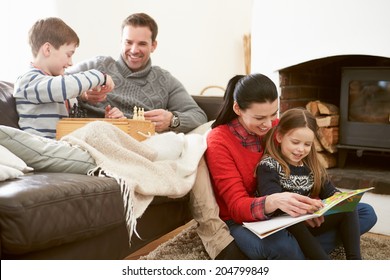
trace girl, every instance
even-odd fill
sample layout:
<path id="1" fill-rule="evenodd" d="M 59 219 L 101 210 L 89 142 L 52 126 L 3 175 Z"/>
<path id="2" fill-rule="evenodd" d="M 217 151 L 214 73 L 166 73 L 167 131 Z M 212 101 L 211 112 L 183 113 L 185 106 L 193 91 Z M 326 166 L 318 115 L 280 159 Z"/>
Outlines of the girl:
<path id="1" fill-rule="evenodd" d="M 315 117 L 305 109 L 295 108 L 286 111 L 282 116 L 278 125 L 270 130 L 266 137 L 264 155 L 257 168 L 257 189 L 261 197 L 278 193 L 292 192 L 316 199 L 324 199 L 331 196 L 338 191 L 328 179 L 326 169 L 318 162 L 316 150 L 312 149 L 315 139 L 319 139 L 318 128 Z M 288 228 L 298 242 L 306 258 L 313 259 L 330 259 L 315 237 L 325 232 L 335 228 L 339 231 L 345 250 L 347 259 L 361 259 L 360 248 L 360 242 L 359 223 L 357 210 L 353 211 L 335 214 L 315 219 L 309 222 L 312 227 L 307 227 L 303 222 Z M 278 209 L 272 215 L 278 215 L 284 212 Z"/>

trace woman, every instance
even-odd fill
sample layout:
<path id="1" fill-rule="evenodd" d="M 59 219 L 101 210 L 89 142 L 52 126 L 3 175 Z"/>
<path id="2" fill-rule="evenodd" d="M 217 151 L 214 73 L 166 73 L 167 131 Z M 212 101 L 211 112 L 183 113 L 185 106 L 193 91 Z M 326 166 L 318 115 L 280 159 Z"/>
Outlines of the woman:
<path id="1" fill-rule="evenodd" d="M 225 102 L 207 137 L 207 149 L 205 155 L 221 217 L 229 227 L 231 233 L 241 250 L 251 259 L 305 259 L 294 237 L 285 230 L 280 231 L 262 240 L 241 225 L 243 221 L 248 222 L 269 219 L 274 211 L 278 209 L 292 216 L 297 216 L 315 211 L 321 207 L 321 203 L 317 200 L 294 193 L 277 193 L 262 197 L 255 197 L 256 179 L 254 175 L 255 169 L 263 154 L 262 139 L 269 130 L 277 124 L 278 104 L 278 94 L 275 84 L 266 76 L 259 74 L 254 74 L 246 76 L 235 76 L 229 82 L 225 94 Z M 368 231 L 376 222 L 376 215 L 371 206 L 361 203 L 358 207 L 361 233 Z M 318 237 L 326 252 L 333 249 L 338 241 L 336 233 L 332 231 Z M 319 226 L 319 221 L 314 219 L 310 226 Z"/>

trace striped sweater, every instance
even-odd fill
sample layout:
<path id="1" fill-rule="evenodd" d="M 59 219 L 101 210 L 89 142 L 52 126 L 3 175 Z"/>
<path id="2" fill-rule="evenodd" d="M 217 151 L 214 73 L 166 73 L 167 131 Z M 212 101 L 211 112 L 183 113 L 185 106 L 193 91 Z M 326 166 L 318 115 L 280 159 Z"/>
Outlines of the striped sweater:
<path id="1" fill-rule="evenodd" d="M 60 119 L 69 115 L 67 105 L 69 99 L 75 98 L 81 94 L 81 93 L 104 83 L 104 74 L 97 70 L 91 70 L 70 75 L 58 76 L 49 76 L 39 69 L 32 67 L 27 72 L 18 78 L 14 86 L 14 91 L 13 95 L 16 101 L 16 108 L 19 115 L 19 126 L 24 131 L 48 138 L 55 138 L 56 134 L 56 127 L 57 123 Z"/>

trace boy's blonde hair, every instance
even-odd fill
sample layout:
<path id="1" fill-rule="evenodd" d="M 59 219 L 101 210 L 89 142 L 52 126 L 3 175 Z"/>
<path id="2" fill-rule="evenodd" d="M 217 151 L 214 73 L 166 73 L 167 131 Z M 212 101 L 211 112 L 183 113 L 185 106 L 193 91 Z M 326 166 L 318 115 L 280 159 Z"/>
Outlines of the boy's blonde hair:
<path id="1" fill-rule="evenodd" d="M 287 177 L 290 175 L 290 169 L 281 152 L 280 144 L 276 140 L 276 134 L 284 135 L 293 129 L 307 127 L 312 130 L 317 140 L 320 138 L 319 129 L 315 117 L 308 111 L 303 108 L 293 108 L 295 109 L 290 109 L 284 112 L 281 117 L 278 125 L 274 127 L 267 133 L 264 154 L 264 156 L 270 156 L 277 160 L 281 165 Z M 313 174 L 314 180 L 314 187 L 310 195 L 314 197 L 319 194 L 324 181 L 328 179 L 328 175 L 323 165 L 319 162 L 316 150 L 313 143 L 310 153 L 303 159 L 304 164 L 310 169 Z"/>
<path id="2" fill-rule="evenodd" d="M 32 27 L 29 32 L 29 42 L 33 56 L 36 57 L 42 45 L 43 45 L 47 42 L 54 46 L 54 48 L 59 49 L 63 45 L 74 43 L 78 47 L 80 43 L 79 37 L 73 29 L 67 25 L 64 21 L 59 18 L 49 17 L 49 18 L 38 20 Z"/>

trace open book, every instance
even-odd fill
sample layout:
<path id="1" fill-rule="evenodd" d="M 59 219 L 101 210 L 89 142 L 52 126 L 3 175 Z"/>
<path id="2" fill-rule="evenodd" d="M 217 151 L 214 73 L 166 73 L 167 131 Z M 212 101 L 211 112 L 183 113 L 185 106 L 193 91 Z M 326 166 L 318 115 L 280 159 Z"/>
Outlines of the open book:
<path id="1" fill-rule="evenodd" d="M 300 222 L 313 218 L 318 217 L 324 215 L 328 215 L 336 213 L 343 212 L 353 211 L 360 200 L 364 192 L 371 190 L 373 187 L 370 188 L 360 189 L 344 192 L 337 193 L 332 196 L 328 198 L 323 200 L 324 207 L 317 211 L 312 214 L 306 214 L 298 217 L 294 217 L 287 215 L 283 215 L 272 218 L 268 220 L 253 222 L 244 222 L 243 225 L 261 238 L 264 238 L 278 231 Z"/>

